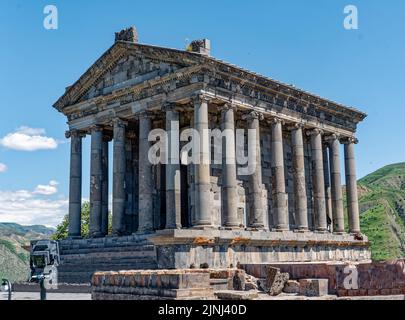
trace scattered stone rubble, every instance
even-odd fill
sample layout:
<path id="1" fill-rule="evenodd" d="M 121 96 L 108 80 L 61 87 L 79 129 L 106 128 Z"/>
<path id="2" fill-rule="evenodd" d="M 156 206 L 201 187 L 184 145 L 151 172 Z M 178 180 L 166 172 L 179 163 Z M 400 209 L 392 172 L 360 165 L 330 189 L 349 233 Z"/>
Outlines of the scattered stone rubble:
<path id="1" fill-rule="evenodd" d="M 336 299 L 340 297 L 361 296 L 366 297 L 393 296 L 405 294 L 405 286 L 403 280 L 405 273 L 403 259 L 395 262 L 378 263 L 356 266 L 359 273 L 359 281 L 362 289 L 351 290 L 344 292 L 340 289 L 344 265 L 335 266 L 336 270 L 334 276 L 323 277 L 322 266 L 314 266 L 308 265 L 305 270 L 298 264 L 295 269 L 300 271 L 301 276 L 297 276 L 297 271 L 293 271 L 293 275 L 285 269 L 267 265 L 257 269 L 254 275 L 248 274 L 245 270 L 237 268 L 219 269 L 202 268 L 198 269 L 156 270 L 109 272 L 98 272 L 93 275 L 92 284 L 92 298 L 97 300 L 164 299 L 215 299 L 238 300 L 295 298 L 300 299 Z M 312 267 L 319 271 L 316 275 L 311 275 Z M 333 286 L 337 288 L 337 293 L 332 290 Z M 378 286 L 380 289 L 370 289 Z M 394 287 L 399 289 L 389 289 Z"/>

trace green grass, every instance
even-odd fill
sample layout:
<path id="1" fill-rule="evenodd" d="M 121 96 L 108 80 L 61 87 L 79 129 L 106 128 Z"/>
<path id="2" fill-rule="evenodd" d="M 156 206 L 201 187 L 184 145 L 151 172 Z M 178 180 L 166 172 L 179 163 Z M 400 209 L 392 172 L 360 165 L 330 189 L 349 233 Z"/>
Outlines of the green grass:
<path id="1" fill-rule="evenodd" d="M 359 181 L 359 186 L 363 187 L 369 191 L 363 193 L 359 199 L 359 203 L 361 212 L 361 224 L 362 232 L 368 236 L 371 245 L 372 257 L 375 260 L 387 260 L 405 257 L 405 217 L 400 211 L 398 207 L 402 207 L 405 203 L 405 162 L 384 167 L 365 177 Z"/>

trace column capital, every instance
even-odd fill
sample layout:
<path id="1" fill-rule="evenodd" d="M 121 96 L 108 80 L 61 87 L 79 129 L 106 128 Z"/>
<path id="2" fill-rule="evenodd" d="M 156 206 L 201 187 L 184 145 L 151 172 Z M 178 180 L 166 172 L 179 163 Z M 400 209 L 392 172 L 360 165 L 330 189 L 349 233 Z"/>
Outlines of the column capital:
<path id="1" fill-rule="evenodd" d="M 268 120 L 268 123 L 271 124 L 275 124 L 282 123 L 280 124 L 285 125 L 285 121 L 284 120 L 279 118 L 275 116 L 271 116 Z"/>
<path id="2" fill-rule="evenodd" d="M 72 137 L 75 137 L 82 138 L 86 136 L 86 133 L 82 131 L 74 129 L 75 130 L 67 130 L 65 133 L 65 137 L 68 139 Z"/>
<path id="3" fill-rule="evenodd" d="M 324 131 L 322 129 L 316 128 L 312 128 L 314 129 L 309 129 L 306 131 L 306 135 L 309 136 L 317 135 L 322 134 L 324 134 Z"/>
<path id="4" fill-rule="evenodd" d="M 334 133 L 332 134 L 324 136 L 326 137 L 324 138 L 325 142 L 330 143 L 336 141 L 334 140 L 339 140 L 340 136 L 339 134 Z"/>
<path id="5" fill-rule="evenodd" d="M 291 131 L 299 129 L 302 129 L 306 126 L 303 123 L 299 122 L 295 123 L 289 123 L 286 125 L 286 129 L 290 131 Z"/>
<path id="6" fill-rule="evenodd" d="M 236 105 L 230 102 L 225 103 L 221 108 L 220 107 L 221 112 L 225 112 L 229 110 L 233 110 L 236 111 Z"/>
<path id="7" fill-rule="evenodd" d="M 154 115 L 154 113 L 148 110 L 143 110 L 139 112 L 136 116 L 139 118 L 152 118 Z"/>
<path id="8" fill-rule="evenodd" d="M 264 119 L 264 117 L 263 113 L 259 112 L 255 110 L 253 110 L 243 115 L 242 118 L 247 120 L 251 120 L 255 119 L 262 120 Z"/>
<path id="9" fill-rule="evenodd" d="M 178 108 L 179 107 L 177 103 L 175 102 L 165 102 L 162 106 L 162 111 L 166 111 L 165 112 L 169 111 L 173 111 L 177 112 L 179 111 Z"/>
<path id="10" fill-rule="evenodd" d="M 205 94 L 206 93 L 200 92 L 191 97 L 193 103 L 199 103 L 204 102 L 209 103 L 212 99 Z"/>
<path id="11" fill-rule="evenodd" d="M 112 125 L 115 126 L 124 127 L 128 125 L 128 122 L 120 118 L 114 118 L 111 122 Z"/>
<path id="12" fill-rule="evenodd" d="M 341 143 L 346 144 L 358 144 L 359 142 L 359 140 L 357 138 L 353 137 L 343 137 L 340 139 Z"/>
<path id="13" fill-rule="evenodd" d="M 93 132 L 99 132 L 103 131 L 103 126 L 96 124 L 91 126 L 90 127 L 90 131 Z"/>

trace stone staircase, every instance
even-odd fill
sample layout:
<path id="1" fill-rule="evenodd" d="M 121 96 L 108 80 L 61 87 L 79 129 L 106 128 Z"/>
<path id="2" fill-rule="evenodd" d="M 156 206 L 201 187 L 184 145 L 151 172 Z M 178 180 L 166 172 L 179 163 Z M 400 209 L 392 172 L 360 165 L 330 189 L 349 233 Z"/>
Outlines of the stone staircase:
<path id="1" fill-rule="evenodd" d="M 151 269 L 157 269 L 156 254 L 155 246 L 148 241 L 144 235 L 133 235 L 124 237 L 111 237 L 96 239 L 62 240 L 60 244 L 61 263 L 58 269 L 58 279 L 59 283 L 85 284 L 90 283 L 92 274 L 96 271 L 111 271 L 128 270 Z"/>

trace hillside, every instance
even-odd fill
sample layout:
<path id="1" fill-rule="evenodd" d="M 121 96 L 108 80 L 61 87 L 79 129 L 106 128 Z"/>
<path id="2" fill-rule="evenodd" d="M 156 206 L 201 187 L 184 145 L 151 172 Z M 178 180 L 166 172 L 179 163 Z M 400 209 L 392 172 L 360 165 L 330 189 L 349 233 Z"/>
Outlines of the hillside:
<path id="1" fill-rule="evenodd" d="M 6 278 L 12 281 L 19 281 L 27 279 L 29 271 L 29 253 L 22 248 L 23 245 L 28 245 L 32 239 L 33 240 L 45 238 L 49 238 L 53 234 L 54 230 L 43 226 L 23 226 L 13 223 L 0 223 L 0 278 Z"/>
<path id="2" fill-rule="evenodd" d="M 384 260 L 405 257 L 405 163 L 400 163 L 387 166 L 380 169 L 375 172 L 368 175 L 360 180 L 358 185 L 359 189 L 359 200 L 361 215 L 361 225 L 362 231 L 368 236 L 371 243 L 372 257 L 376 260 Z"/>

